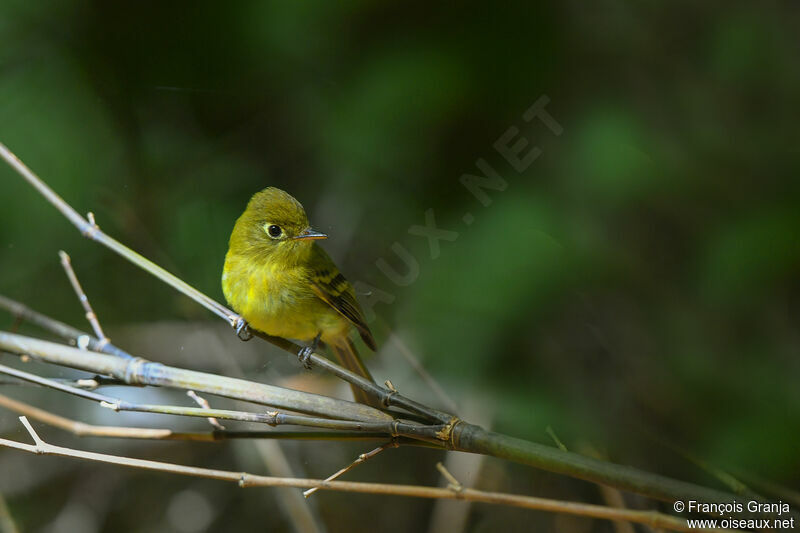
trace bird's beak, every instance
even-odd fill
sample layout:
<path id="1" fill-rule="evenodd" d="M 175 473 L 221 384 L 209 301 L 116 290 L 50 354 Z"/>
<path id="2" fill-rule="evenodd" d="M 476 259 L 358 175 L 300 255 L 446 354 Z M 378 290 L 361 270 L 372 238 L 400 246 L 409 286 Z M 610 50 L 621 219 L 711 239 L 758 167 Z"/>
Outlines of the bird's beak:
<path id="1" fill-rule="evenodd" d="M 316 231 L 310 228 L 308 228 L 301 233 L 293 238 L 295 240 L 315 240 L 326 239 L 328 235 Z"/>

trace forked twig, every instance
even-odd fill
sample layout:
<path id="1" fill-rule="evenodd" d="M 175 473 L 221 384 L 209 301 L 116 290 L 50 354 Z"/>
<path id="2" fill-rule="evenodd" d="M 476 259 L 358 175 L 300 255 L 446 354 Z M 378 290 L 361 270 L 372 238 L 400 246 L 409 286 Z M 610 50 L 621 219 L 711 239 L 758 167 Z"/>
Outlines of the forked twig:
<path id="1" fill-rule="evenodd" d="M 436 465 L 437 470 L 447 479 L 448 483 L 448 489 L 449 489 L 457 493 L 463 492 L 464 488 L 462 484 L 449 472 L 442 462 L 437 462 Z"/>
<path id="2" fill-rule="evenodd" d="M 409 485 L 288 478 L 253 475 L 248 473 L 194 467 L 155 461 L 123 457 L 56 446 L 42 440 L 24 416 L 19 418 L 36 444 L 27 444 L 7 439 L 0 438 L 0 445 L 31 453 L 61 456 L 181 475 L 213 479 L 237 483 L 241 488 L 258 487 L 275 487 L 318 488 L 327 490 L 427 498 L 445 498 L 497 504 L 611 520 L 624 520 L 676 531 L 692 531 L 685 521 L 658 512 L 615 509 L 597 505 L 467 489 L 457 492 L 447 489 Z"/>
<path id="3" fill-rule="evenodd" d="M 324 480 L 327 481 L 333 481 L 360 464 L 379 454 L 383 451 L 391 447 L 398 447 L 399 443 L 394 439 L 389 442 L 371 451 L 359 455 L 358 458 L 347 466 L 339 470 Z M 314 487 L 303 492 L 303 497 L 308 498 L 320 488 Z"/>
<path id="4" fill-rule="evenodd" d="M 192 390 L 187 391 L 187 395 L 195 401 L 201 408 L 209 410 L 211 409 L 209 402 L 197 394 Z M 224 431 L 225 427 L 214 417 L 208 417 L 207 419 L 212 426 L 220 431 Z"/>
<path id="5" fill-rule="evenodd" d="M 110 342 L 108 338 L 103 331 L 96 314 L 93 309 L 72 267 L 70 256 L 62 250 L 59 254 L 62 266 L 85 312 L 85 315 L 93 330 L 98 341 L 98 351 L 102 351 L 102 347 Z"/>

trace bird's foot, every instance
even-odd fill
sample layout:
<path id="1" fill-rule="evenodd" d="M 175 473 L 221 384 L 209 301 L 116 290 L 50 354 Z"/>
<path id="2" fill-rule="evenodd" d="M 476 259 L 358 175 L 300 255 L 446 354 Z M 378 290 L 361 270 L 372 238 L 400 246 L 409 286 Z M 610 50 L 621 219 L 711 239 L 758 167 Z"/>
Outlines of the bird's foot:
<path id="1" fill-rule="evenodd" d="M 247 322 L 243 318 L 239 317 L 234 325 L 237 336 L 243 341 L 249 341 L 253 336 L 249 328 Z"/>
<path id="2" fill-rule="evenodd" d="M 311 347 L 307 346 L 301 349 L 298 354 L 298 358 L 303 365 L 305 369 L 310 370 L 311 366 L 308 361 L 310 356 L 314 351 Z"/>
<path id="3" fill-rule="evenodd" d="M 319 333 L 312 342 L 310 346 L 303 347 L 298 353 L 298 357 L 300 361 L 306 369 L 310 369 L 309 357 L 315 352 L 319 345 L 321 336 L 321 333 Z"/>

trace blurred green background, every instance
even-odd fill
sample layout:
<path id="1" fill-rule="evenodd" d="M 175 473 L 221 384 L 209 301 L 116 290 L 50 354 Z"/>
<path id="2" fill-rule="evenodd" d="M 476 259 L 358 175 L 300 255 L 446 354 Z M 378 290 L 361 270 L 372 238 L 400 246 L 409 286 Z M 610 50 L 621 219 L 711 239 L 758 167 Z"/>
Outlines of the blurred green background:
<path id="1" fill-rule="evenodd" d="M 800 156 L 796 115 L 800 92 L 797 31 L 798 7 L 795 3 L 641 2 L 458 4 L 339 2 L 33 2 L 4 0 L 0 6 L 0 139 L 80 212 L 93 211 L 103 230 L 220 300 L 219 278 L 231 228 L 251 194 L 269 185 L 284 188 L 303 202 L 314 225 L 332 236 L 325 244 L 350 279 L 393 301 L 376 303 L 374 328 L 386 348 L 370 360 L 379 375 L 433 403 L 438 401 L 404 363 L 385 326 L 396 332 L 467 414 L 473 409 L 498 431 L 546 443 L 549 425 L 569 447 L 592 446 L 613 460 L 699 483 L 720 485 L 685 453 L 737 475 L 763 477 L 792 488 L 800 485 L 800 401 L 797 316 L 800 311 Z M 84 329 L 81 310 L 58 264 L 57 250 L 66 249 L 111 339 L 152 359 L 190 367 L 201 355 L 179 355 L 195 332 L 219 326 L 206 311 L 81 236 L 4 163 L 0 167 L 0 292 Z M 13 515 L 23 530 L 54 531 L 76 519 L 84 531 L 232 531 L 250 527 L 291 532 L 293 523 L 277 510 L 261 516 L 274 493 L 31 456 L 2 450 L 0 466 L 18 469 L 0 481 Z M 369 504 L 384 531 L 425 530 L 435 512 L 433 502 L 319 493 L 312 504 L 329 531 L 375 530 L 357 511 Z M 243 444 L 185 445 L 83 441 L 43 428 L 52 441 L 192 464 L 242 469 Z M 603 503 L 592 486 L 489 460 L 474 481 L 479 487 Z M 611 531 L 610 524 L 477 505 L 467 512 L 467 532 L 532 526 L 562 531 Z M 400 449 L 353 473 L 350 478 L 436 484 L 435 453 Z M 272 359 L 289 376 L 299 367 L 272 349 L 236 344 L 222 328 L 218 337 L 252 377 Z M 483 157 L 509 184 L 484 207 L 458 180 Z M 543 153 L 524 172 L 516 172 L 492 146 L 511 125 Z M 298 475 L 326 476 L 366 449 L 351 445 L 323 465 L 307 465 L 320 446 L 290 445 Z M 96 407 L 47 393 L 3 387 L 2 393 L 69 410 L 77 419 L 97 421 Z M 409 233 L 430 208 L 440 228 L 459 233 L 433 260 L 426 239 Z M 375 263 L 382 258 L 400 273 L 406 268 L 391 247 L 397 242 L 414 257 L 420 272 L 407 287 L 394 284 Z M 177 492 L 209 513 L 192 528 L 173 519 Z M 563 134 L 521 116 L 543 94 Z M 106 423 L 205 426 L 199 421 L 117 416 Z M 0 409 L 0 428 L 7 437 L 25 439 L 14 414 Z M 148 348 L 142 338 L 156 322 L 184 333 L 164 334 Z M 105 494 L 103 507 L 94 496 L 75 511 L 75 494 Z M 14 318 L 0 313 L 0 327 L 11 328 Z"/>

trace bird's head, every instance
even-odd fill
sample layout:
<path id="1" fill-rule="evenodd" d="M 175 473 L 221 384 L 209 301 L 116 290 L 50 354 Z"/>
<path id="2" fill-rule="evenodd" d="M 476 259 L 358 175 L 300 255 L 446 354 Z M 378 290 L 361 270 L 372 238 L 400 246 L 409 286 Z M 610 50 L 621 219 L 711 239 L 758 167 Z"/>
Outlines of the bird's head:
<path id="1" fill-rule="evenodd" d="M 250 253 L 281 257 L 287 260 L 302 256 L 310 251 L 314 240 L 325 239 L 326 235 L 311 229 L 303 206 L 291 195 L 277 188 L 269 187 L 255 194 L 250 200 L 245 211 L 237 221 L 231 236 L 230 244 L 233 251 L 240 253 Z"/>

